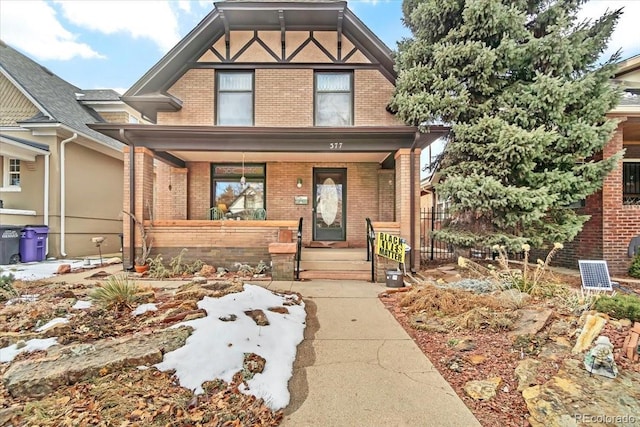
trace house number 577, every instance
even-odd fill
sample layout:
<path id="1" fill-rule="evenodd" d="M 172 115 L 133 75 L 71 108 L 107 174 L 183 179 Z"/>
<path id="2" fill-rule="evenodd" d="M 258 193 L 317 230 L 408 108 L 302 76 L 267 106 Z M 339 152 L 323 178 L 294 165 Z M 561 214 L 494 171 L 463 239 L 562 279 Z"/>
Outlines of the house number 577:
<path id="1" fill-rule="evenodd" d="M 331 150 L 338 150 L 342 149 L 343 142 L 337 142 L 335 143 L 330 143 L 329 145 Z"/>

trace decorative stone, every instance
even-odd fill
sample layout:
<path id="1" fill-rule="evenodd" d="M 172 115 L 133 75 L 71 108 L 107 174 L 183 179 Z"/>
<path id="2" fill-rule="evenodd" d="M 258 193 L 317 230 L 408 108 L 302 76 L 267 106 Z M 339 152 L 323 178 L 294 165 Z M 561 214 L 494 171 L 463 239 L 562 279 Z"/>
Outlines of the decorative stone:
<path id="1" fill-rule="evenodd" d="M 595 337 L 599 335 L 603 328 L 606 322 L 605 318 L 593 315 L 587 315 L 582 330 L 572 351 L 573 355 L 582 352 L 589 348 Z"/>
<path id="2" fill-rule="evenodd" d="M 470 351 L 476 348 L 476 345 L 473 339 L 467 337 L 460 340 L 453 348 L 455 350 L 463 352 L 464 351 Z"/>
<path id="3" fill-rule="evenodd" d="M 221 316 L 220 315 L 219 320 L 226 322 L 235 321 L 237 318 L 238 317 L 234 314 L 228 314 L 230 315 Z"/>
<path id="4" fill-rule="evenodd" d="M 122 259 L 118 257 L 114 257 L 104 260 L 103 264 L 108 265 L 122 264 Z"/>
<path id="5" fill-rule="evenodd" d="M 216 273 L 216 269 L 213 266 L 205 264 L 205 266 L 204 264 L 199 272 L 200 275 L 205 277 L 212 276 Z"/>
<path id="6" fill-rule="evenodd" d="M 486 380 L 476 380 L 467 382 L 463 387 L 464 390 L 469 396 L 475 400 L 489 400 L 495 397 L 497 389 L 500 385 L 503 380 L 499 377 L 493 377 Z"/>
<path id="7" fill-rule="evenodd" d="M 243 312 L 253 320 L 259 326 L 265 326 L 269 325 L 269 322 L 265 314 L 262 310 L 259 309 L 255 310 L 250 310 Z"/>
<path id="8" fill-rule="evenodd" d="M 536 380 L 539 364 L 540 366 L 540 361 L 533 359 L 528 358 L 519 362 L 518 366 L 515 369 L 515 374 L 518 381 L 518 385 L 517 390 L 522 391 L 528 388 L 532 385 L 536 385 Z"/>
<path id="9" fill-rule="evenodd" d="M 193 277 L 192 282 L 192 283 L 197 284 L 206 284 L 207 282 L 207 278 L 205 277 Z"/>
<path id="10" fill-rule="evenodd" d="M 516 338 L 519 336 L 533 336 L 543 329 L 547 323 L 553 312 L 552 310 L 548 309 L 539 310 L 527 309 L 517 310 L 520 315 L 519 319 L 513 324 L 513 330 L 508 333 L 512 338 Z"/>
<path id="11" fill-rule="evenodd" d="M 599 336 L 595 343 L 594 347 L 585 355 L 584 361 L 584 365 L 588 372 L 610 378 L 614 378 L 618 376 L 618 371 L 613 354 L 613 346 L 607 336 Z"/>
<path id="12" fill-rule="evenodd" d="M 476 365 L 482 364 L 488 358 L 484 355 L 475 354 L 469 356 L 468 359 L 471 364 Z"/>
<path id="13" fill-rule="evenodd" d="M 614 381 L 608 378 L 591 374 L 584 369 L 582 361 L 569 358 L 565 358 L 558 373 L 548 381 L 543 384 L 525 389 L 522 394 L 530 415 L 528 421 L 534 427 L 591 425 L 586 419 L 579 420 L 576 415 L 596 415 L 604 419 L 608 418 L 612 420 L 606 425 L 634 425 L 630 419 L 631 415 L 640 414 L 640 373 L 629 370 L 622 371 Z M 621 418 L 626 414 L 627 418 Z"/>
<path id="14" fill-rule="evenodd" d="M 272 307 L 268 308 L 269 311 L 281 314 L 288 314 L 289 312 L 287 308 L 282 306 L 277 306 L 279 307 Z"/>
<path id="15" fill-rule="evenodd" d="M 69 264 L 61 264 L 57 269 L 56 274 L 66 274 L 71 272 L 71 265 Z"/>

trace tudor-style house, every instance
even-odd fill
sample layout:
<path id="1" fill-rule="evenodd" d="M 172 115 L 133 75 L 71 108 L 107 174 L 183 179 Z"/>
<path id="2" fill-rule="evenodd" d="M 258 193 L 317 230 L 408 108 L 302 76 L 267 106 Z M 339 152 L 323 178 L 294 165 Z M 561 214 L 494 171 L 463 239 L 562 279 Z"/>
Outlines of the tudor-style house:
<path id="1" fill-rule="evenodd" d="M 445 133 L 447 129 L 435 127 L 429 134 L 418 134 L 416 128 L 404 125 L 387 110 L 396 77 L 390 49 L 357 18 L 344 1 L 216 2 L 212 11 L 184 38 L 126 92 L 122 99 L 156 124 L 95 124 L 90 127 L 125 144 L 125 210 L 132 210 L 144 220 L 155 252 L 168 257 L 187 247 L 189 256 L 217 265 L 291 257 L 291 247 L 301 225 L 303 271 L 310 277 L 371 277 L 366 264 L 367 218 L 376 230 L 398 235 L 416 249 L 419 243 L 420 150 Z M 125 220 L 125 257 L 130 264 L 141 238 Z M 274 262 L 274 277 L 291 278 L 293 268 Z M 419 257 L 411 250 L 404 265 L 417 268 Z M 334 275 L 319 272 L 329 264 Z M 326 248 L 314 253 L 314 247 Z M 384 280 L 379 271 L 376 280 Z"/>

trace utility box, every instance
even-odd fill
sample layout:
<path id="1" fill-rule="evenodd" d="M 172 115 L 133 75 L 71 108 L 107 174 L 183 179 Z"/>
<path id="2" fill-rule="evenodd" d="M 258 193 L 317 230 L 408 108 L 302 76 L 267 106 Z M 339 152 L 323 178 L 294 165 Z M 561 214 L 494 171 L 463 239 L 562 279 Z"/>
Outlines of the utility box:
<path id="1" fill-rule="evenodd" d="M 21 231 L 22 227 L 18 226 L 0 226 L 0 265 L 14 264 L 19 263 L 21 259 L 20 254 L 20 247 Z"/>
<path id="2" fill-rule="evenodd" d="M 27 225 L 22 230 L 20 241 L 20 256 L 22 262 L 44 261 L 46 254 L 46 242 L 48 235 L 49 228 L 45 225 Z"/>
<path id="3" fill-rule="evenodd" d="M 389 287 L 399 288 L 404 286 L 404 275 L 402 271 L 396 270 L 386 270 L 386 286 Z"/>

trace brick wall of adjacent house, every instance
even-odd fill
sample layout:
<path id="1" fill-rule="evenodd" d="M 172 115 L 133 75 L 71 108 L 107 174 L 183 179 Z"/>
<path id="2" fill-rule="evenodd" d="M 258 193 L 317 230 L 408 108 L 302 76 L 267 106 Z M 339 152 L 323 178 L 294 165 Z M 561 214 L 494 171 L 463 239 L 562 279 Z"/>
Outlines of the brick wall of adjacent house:
<path id="1" fill-rule="evenodd" d="M 577 269 L 579 259 L 602 259 L 606 260 L 611 274 L 623 274 L 628 270 L 631 260 L 628 256 L 628 246 L 631 238 L 640 234 L 640 205 L 623 205 L 623 192 L 622 161 L 620 161 L 612 172 L 605 178 L 602 190 L 587 198 L 584 208 L 580 209 L 579 213 L 590 215 L 591 219 L 584 225 L 583 229 L 572 242 L 565 244 L 565 248 L 556 255 L 555 264 Z M 621 124 L 612 138 L 604 148 L 603 152 L 594 159 L 608 158 L 623 149 L 623 124 Z"/>
<path id="2" fill-rule="evenodd" d="M 255 70 L 255 89 L 254 100 L 255 126 L 278 127 L 282 126 L 297 127 L 313 126 L 313 111 L 314 81 L 312 69 L 282 69 L 269 68 Z M 167 91 L 182 101 L 182 108 L 176 112 L 159 112 L 157 123 L 163 125 L 215 125 L 215 69 L 190 69 Z M 385 109 L 393 91 L 393 85 L 377 70 L 354 70 L 354 126 L 383 126 L 401 125 L 403 124 Z"/>
<path id="3" fill-rule="evenodd" d="M 616 168 L 605 179 L 603 189 L 603 257 L 607 261 L 611 274 L 617 274 L 627 272 L 632 259 L 627 254 L 628 248 L 631 238 L 640 234 L 640 205 L 623 205 L 623 175 L 622 160 L 620 160 Z M 604 148 L 603 155 L 608 158 L 623 149 L 623 123 L 621 123 L 613 138 Z"/>
<path id="4" fill-rule="evenodd" d="M 130 117 L 129 113 L 125 111 L 113 112 L 106 112 L 102 111 L 104 112 L 99 112 L 100 116 L 106 121 L 112 123 L 128 123 Z"/>

